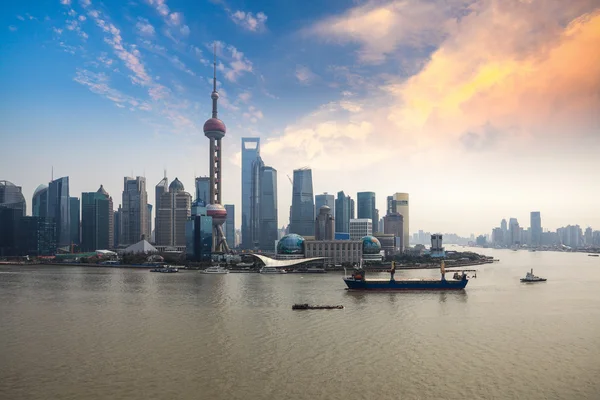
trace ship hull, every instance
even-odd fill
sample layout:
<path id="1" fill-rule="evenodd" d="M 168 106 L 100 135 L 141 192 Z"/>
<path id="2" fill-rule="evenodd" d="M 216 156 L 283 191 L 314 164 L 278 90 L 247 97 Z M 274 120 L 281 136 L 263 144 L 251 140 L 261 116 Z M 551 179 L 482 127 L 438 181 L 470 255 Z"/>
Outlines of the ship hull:
<path id="1" fill-rule="evenodd" d="M 464 290 L 469 280 L 423 280 L 401 281 L 373 281 L 365 280 L 343 279 L 347 285 L 349 290 L 374 291 L 386 291 L 419 290 Z"/>

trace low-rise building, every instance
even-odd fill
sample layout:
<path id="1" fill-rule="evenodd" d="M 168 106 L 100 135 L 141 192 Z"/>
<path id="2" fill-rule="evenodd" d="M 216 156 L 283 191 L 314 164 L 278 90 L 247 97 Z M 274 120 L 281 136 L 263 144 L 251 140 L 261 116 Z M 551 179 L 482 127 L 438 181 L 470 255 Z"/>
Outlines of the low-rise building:
<path id="1" fill-rule="evenodd" d="M 345 262 L 354 263 L 360 263 L 363 253 L 363 244 L 362 240 L 345 240 L 341 241 L 331 240 L 323 240 L 319 241 L 304 241 L 305 251 L 304 256 L 308 258 L 317 257 L 327 257 L 326 265 L 340 265 Z"/>

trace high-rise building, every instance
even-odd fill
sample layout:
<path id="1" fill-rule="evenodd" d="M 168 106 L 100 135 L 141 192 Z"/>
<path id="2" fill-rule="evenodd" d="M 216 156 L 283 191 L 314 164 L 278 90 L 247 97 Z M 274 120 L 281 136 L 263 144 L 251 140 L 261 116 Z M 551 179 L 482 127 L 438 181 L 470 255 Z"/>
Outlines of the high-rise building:
<path id="1" fill-rule="evenodd" d="M 170 184 L 167 192 L 162 194 L 159 202 L 160 206 L 156 211 L 158 225 L 155 231 L 155 241 L 158 246 L 186 246 L 186 222 L 189 218 L 191 214 L 191 208 L 192 198 L 190 194 L 185 192 L 184 185 L 176 178 Z"/>
<path id="2" fill-rule="evenodd" d="M 112 197 L 108 193 L 104 188 L 102 184 L 96 193 L 104 195 L 108 202 L 109 215 L 108 222 L 109 227 L 108 238 L 108 248 L 115 248 L 115 236 L 114 213 L 114 209 Z"/>
<path id="3" fill-rule="evenodd" d="M 531 241 L 531 245 L 534 247 L 539 247 L 542 243 L 542 234 L 541 215 L 539 211 L 531 212 L 530 217 Z"/>
<path id="4" fill-rule="evenodd" d="M 18 214 L 26 215 L 26 204 L 25 199 L 22 193 L 22 188 L 8 181 L 0 181 L 0 207 L 20 210 Z"/>
<path id="5" fill-rule="evenodd" d="M 518 222 L 516 218 L 510 218 L 509 221 L 509 244 L 510 246 L 515 245 L 520 245 L 521 243 L 522 238 L 521 229 Z"/>
<path id="6" fill-rule="evenodd" d="M 155 187 L 155 200 L 156 212 L 154 225 L 155 231 L 155 242 L 157 239 L 158 233 L 161 229 L 160 222 L 158 216 L 159 211 L 161 208 L 160 200 L 161 200 L 163 194 L 168 193 L 169 189 L 169 184 L 168 179 L 166 175 L 166 170 L 164 176 Z"/>
<path id="7" fill-rule="evenodd" d="M 186 233 L 186 256 L 189 260 L 196 261 L 211 261 L 213 242 L 213 225 L 212 218 L 206 215 L 207 210 L 201 201 L 197 200 L 192 205 L 191 216 L 186 223 L 185 231 Z"/>
<path id="8" fill-rule="evenodd" d="M 117 249 L 120 244 L 121 236 L 121 207 L 119 204 L 118 210 L 114 212 L 113 224 L 114 230 L 113 237 L 114 242 L 113 247 Z"/>
<path id="9" fill-rule="evenodd" d="M 146 181 L 144 177 L 139 177 L 134 178 L 124 177 L 124 188 L 122 196 L 122 203 L 121 226 L 122 235 L 121 245 L 129 245 L 134 244 L 143 239 L 149 240 L 151 238 L 147 236 L 148 228 L 148 208 L 146 186 Z"/>
<path id="10" fill-rule="evenodd" d="M 335 198 L 333 194 L 328 194 L 326 191 L 325 193 L 317 195 L 315 195 L 315 215 L 318 215 L 319 213 L 320 208 L 324 205 L 328 206 L 331 210 L 332 217 L 336 215 L 335 206 L 335 202 L 336 202 Z"/>
<path id="11" fill-rule="evenodd" d="M 593 244 L 593 231 L 591 227 L 587 227 L 585 231 L 584 238 L 584 244 L 587 246 L 592 246 Z"/>
<path id="12" fill-rule="evenodd" d="M 357 195 L 357 219 L 363 219 L 367 218 L 372 220 L 373 227 L 373 231 L 376 232 L 378 231 L 378 217 L 376 214 L 376 196 L 374 192 L 358 192 Z"/>
<path id="13" fill-rule="evenodd" d="M 252 231 L 252 203 L 253 173 L 253 166 L 260 157 L 260 138 L 247 138 L 242 138 L 241 146 L 242 146 L 241 156 L 242 160 L 241 182 L 242 188 L 242 218 L 241 227 L 242 239 L 240 247 L 244 249 L 249 249 L 255 247 L 254 238 Z"/>
<path id="14" fill-rule="evenodd" d="M 38 186 L 34 192 L 32 199 L 32 216 L 46 218 L 47 214 L 48 202 L 48 186 L 43 184 Z"/>
<path id="15" fill-rule="evenodd" d="M 252 172 L 251 177 L 250 208 L 250 218 L 249 220 L 252 248 L 258 249 L 260 245 L 261 231 L 260 233 L 261 211 L 261 185 L 262 169 L 265 165 L 259 155 L 254 161 L 251 168 Z"/>
<path id="16" fill-rule="evenodd" d="M 275 250 L 275 244 L 278 239 L 278 223 L 277 188 L 277 169 L 267 166 L 262 166 L 260 173 L 260 234 L 259 245 L 262 250 Z"/>
<path id="17" fill-rule="evenodd" d="M 333 217 L 332 210 L 329 206 L 323 205 L 319 208 L 315 223 L 315 239 L 320 241 L 327 240 L 331 241 L 335 239 L 335 222 Z"/>
<path id="18" fill-rule="evenodd" d="M 368 236 L 372 235 L 372 221 L 367 218 L 362 219 L 351 219 L 349 229 L 350 227 L 350 240 L 358 240 L 364 237 L 364 236 Z"/>
<path id="19" fill-rule="evenodd" d="M 69 197 L 70 205 L 70 238 L 71 244 L 78 245 L 80 244 L 80 202 L 79 198 L 73 197 Z"/>
<path id="20" fill-rule="evenodd" d="M 207 206 L 210 202 L 210 177 L 195 177 L 195 201 L 200 202 L 203 206 Z"/>
<path id="21" fill-rule="evenodd" d="M 82 202 L 82 236 L 81 247 L 83 251 L 91 251 L 109 249 L 109 223 L 112 216 L 112 210 L 109 209 L 109 200 L 102 192 L 89 192 L 87 193 L 82 193 L 81 204 Z"/>
<path id="22" fill-rule="evenodd" d="M 349 233 L 349 222 L 354 216 L 353 204 L 353 200 L 342 191 L 337 193 L 337 197 L 335 201 L 335 231 L 339 233 Z"/>
<path id="23" fill-rule="evenodd" d="M 222 226 L 226 220 L 227 212 L 225 208 L 222 204 L 222 148 L 221 141 L 226 133 L 226 127 L 222 120 L 218 119 L 217 103 L 219 96 L 217 90 L 216 67 L 216 45 L 215 45 L 213 66 L 214 70 L 213 83 L 213 92 L 211 93 L 212 105 L 212 117 L 206 121 L 203 127 L 204 134 L 209 140 L 209 167 L 210 189 L 210 204 L 207 205 L 206 210 L 207 216 L 212 217 L 213 229 L 213 246 L 212 250 L 219 253 L 230 252 Z"/>
<path id="24" fill-rule="evenodd" d="M 293 175 L 293 184 L 292 205 L 290 227 L 290 233 L 294 233 L 303 236 L 314 236 L 314 202 L 312 178 L 312 170 L 307 168 L 294 170 Z"/>
<path id="25" fill-rule="evenodd" d="M 410 242 L 409 219 L 409 193 L 396 193 L 393 195 L 387 197 L 388 214 L 397 212 L 403 216 L 404 235 L 403 240 L 404 248 L 408 248 Z"/>
<path id="26" fill-rule="evenodd" d="M 404 226 L 403 216 L 396 212 L 394 212 L 387 215 L 383 218 L 384 222 L 384 234 L 392 234 L 396 237 L 401 238 L 400 242 L 398 246 L 400 251 L 403 251 L 408 244 L 404 243 Z"/>
<path id="27" fill-rule="evenodd" d="M 56 226 L 56 230 L 57 246 L 69 246 L 71 241 L 70 209 L 69 190 L 69 177 L 61 177 L 49 183 L 48 194 L 48 204 L 47 217 L 54 219 Z"/>
<path id="28" fill-rule="evenodd" d="M 17 231 L 20 219 L 24 217 L 26 212 L 26 204 L 21 188 L 8 181 L 0 181 L 0 256 L 13 256 L 18 255 L 18 244 Z"/>
<path id="29" fill-rule="evenodd" d="M 48 218 L 31 216 L 33 217 L 21 217 L 18 223 L 16 231 L 16 255 L 43 256 L 48 256 L 56 254 L 56 227 L 54 221 Z"/>
<path id="30" fill-rule="evenodd" d="M 152 234 L 153 233 L 152 228 L 152 215 L 153 205 L 151 204 L 147 204 L 147 218 L 146 231 L 145 236 L 148 241 L 154 241 L 154 238 Z"/>
<path id="31" fill-rule="evenodd" d="M 235 205 L 231 204 L 225 204 L 225 208 L 227 212 L 227 216 L 225 226 L 225 233 L 227 242 L 232 248 L 236 247 L 236 243 L 235 214 Z"/>

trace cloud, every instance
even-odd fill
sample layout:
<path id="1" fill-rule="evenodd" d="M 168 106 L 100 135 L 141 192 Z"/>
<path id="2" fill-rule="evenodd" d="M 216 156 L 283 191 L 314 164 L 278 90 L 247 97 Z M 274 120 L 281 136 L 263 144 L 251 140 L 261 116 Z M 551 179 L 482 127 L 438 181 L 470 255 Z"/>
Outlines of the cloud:
<path id="1" fill-rule="evenodd" d="M 238 97 L 239 101 L 246 103 L 250 100 L 251 96 L 251 93 L 246 91 L 239 94 Z"/>
<path id="2" fill-rule="evenodd" d="M 258 12 L 255 16 L 252 12 L 246 12 L 238 10 L 232 13 L 229 13 L 230 19 L 235 23 L 245 29 L 252 32 L 260 32 L 266 30 L 266 22 L 268 17 L 262 12 Z"/>
<path id="3" fill-rule="evenodd" d="M 13 25 L 10 25 L 8 28 L 9 30 L 13 32 L 16 31 L 17 31 L 17 27 Z"/>
<path id="4" fill-rule="evenodd" d="M 139 35 L 150 37 L 155 35 L 155 28 L 151 25 L 147 19 L 139 17 L 137 22 L 136 25 L 136 29 Z"/>
<path id="5" fill-rule="evenodd" d="M 80 0 L 80 4 L 81 4 L 83 8 L 86 8 L 90 6 L 91 4 L 91 0 Z"/>
<path id="6" fill-rule="evenodd" d="M 243 113 L 243 117 L 248 119 L 255 124 L 258 120 L 263 119 L 264 115 L 263 115 L 262 111 L 253 106 L 248 106 L 248 111 Z"/>
<path id="7" fill-rule="evenodd" d="M 169 28 L 164 31 L 166 36 L 173 40 L 175 42 L 179 41 L 175 35 L 185 37 L 189 36 L 190 32 L 189 26 L 185 25 L 185 19 L 183 13 L 179 12 L 172 12 L 167 5 L 165 0 L 146 0 L 147 3 L 155 8 L 158 13 L 162 16 L 164 21 Z"/>
<path id="8" fill-rule="evenodd" d="M 144 110 L 148 109 L 148 104 L 140 100 L 125 94 L 109 86 L 109 78 L 103 73 L 96 73 L 83 69 L 77 69 L 74 81 L 87 87 L 94 93 L 98 94 L 111 101 L 117 106 L 121 108 L 128 106 L 139 110 L 141 105 L 144 104 Z"/>
<path id="9" fill-rule="evenodd" d="M 195 73 L 188 68 L 187 67 L 177 56 L 173 55 L 169 57 L 169 59 L 174 66 L 182 71 L 187 73 L 195 77 Z"/>
<path id="10" fill-rule="evenodd" d="M 450 0 L 442 2 L 414 0 L 389 1 L 385 3 L 379 1 L 371 0 L 365 4 L 351 9 L 342 15 L 331 17 L 316 23 L 309 29 L 307 33 L 319 36 L 326 40 L 334 40 L 359 44 L 358 55 L 363 62 L 370 63 L 382 63 L 386 57 L 402 46 L 413 48 L 419 48 L 438 45 L 455 27 L 452 16 L 461 14 L 469 10 L 468 5 L 472 2 L 465 0 Z"/>
<path id="11" fill-rule="evenodd" d="M 231 82 L 236 82 L 238 78 L 242 76 L 244 73 L 253 71 L 253 63 L 245 57 L 243 53 L 233 46 L 217 41 L 213 44 L 216 44 L 217 52 L 218 56 L 225 58 L 228 65 L 221 63 L 218 64 L 218 69 L 223 72 L 224 72 L 225 78 Z M 210 47 L 212 48 L 212 43 Z"/>
<path id="12" fill-rule="evenodd" d="M 69 5 L 71 4 L 71 0 L 60 0 L 60 3 L 63 5 Z"/>
<path id="13" fill-rule="evenodd" d="M 511 154 L 530 145 L 546 143 L 557 138 L 593 138 L 600 130 L 600 52 L 589 50 L 600 48 L 600 8 L 594 0 L 577 0 L 570 2 L 547 0 L 542 8 L 538 3 L 513 0 L 483 0 L 472 3 L 472 12 L 467 12 L 459 18 L 452 15 L 438 21 L 441 26 L 455 25 L 445 31 L 444 37 L 422 35 L 417 26 L 413 36 L 404 37 L 420 44 L 432 37 L 439 42 L 418 70 L 408 77 L 401 74 L 367 77 L 368 84 L 355 86 L 366 91 L 364 103 L 350 102 L 345 94 L 339 102 L 328 103 L 283 129 L 283 134 L 268 141 L 260 150 L 284 165 L 298 166 L 309 163 L 313 168 L 332 169 L 350 159 L 359 160 L 361 164 L 380 163 L 397 155 L 396 149 L 401 147 L 408 158 L 417 157 L 437 162 L 469 152 L 475 153 L 492 148 L 500 154 Z M 398 57 L 404 50 L 391 46 L 385 49 L 364 39 L 361 43 L 363 52 Z M 355 79 L 351 68 L 343 66 L 330 71 L 347 81 L 344 90 L 353 87 L 349 82 Z M 352 37 L 361 38 L 372 32 L 367 24 L 358 23 L 352 27 Z M 344 16 L 360 19 L 359 13 L 351 11 Z M 388 37 L 377 30 L 375 36 Z M 359 169 L 361 165 L 351 165 L 351 169 Z M 369 161 L 360 155 L 369 154 Z M 360 8 L 368 15 L 370 9 Z"/>
<path id="14" fill-rule="evenodd" d="M 297 65 L 295 75 L 297 80 L 302 84 L 306 85 L 312 82 L 317 77 L 308 67 L 300 65 Z"/>
<path id="15" fill-rule="evenodd" d="M 23 16 L 19 15 L 17 15 L 17 19 L 21 20 L 19 21 L 24 21 L 25 19 Z"/>

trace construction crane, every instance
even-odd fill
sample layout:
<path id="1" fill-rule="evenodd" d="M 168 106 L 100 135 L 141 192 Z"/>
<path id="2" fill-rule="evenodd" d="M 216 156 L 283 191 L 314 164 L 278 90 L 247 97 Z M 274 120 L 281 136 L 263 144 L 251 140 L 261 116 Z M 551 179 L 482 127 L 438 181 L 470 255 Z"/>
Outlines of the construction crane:
<path id="1" fill-rule="evenodd" d="M 292 185 L 293 187 L 293 182 L 290 176 L 289 175 L 288 173 L 287 175 L 288 179 Z"/>

